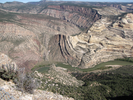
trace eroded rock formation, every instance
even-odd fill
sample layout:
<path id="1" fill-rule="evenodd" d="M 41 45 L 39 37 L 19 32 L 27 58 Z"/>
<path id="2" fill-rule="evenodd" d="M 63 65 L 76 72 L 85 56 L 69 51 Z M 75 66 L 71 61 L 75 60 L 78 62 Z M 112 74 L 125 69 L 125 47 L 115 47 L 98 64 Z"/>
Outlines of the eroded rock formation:
<path id="1" fill-rule="evenodd" d="M 58 61 L 60 60 L 68 63 L 76 67 L 84 68 L 88 68 L 93 67 L 97 64 L 118 58 L 128 57 L 132 57 L 133 55 L 133 43 L 132 45 L 133 39 L 133 33 L 132 28 L 129 28 L 129 30 L 125 30 L 125 29 L 120 27 L 120 26 L 116 28 L 117 27 L 112 27 L 110 26 L 111 22 L 108 22 L 106 18 L 104 19 L 98 20 L 88 31 L 87 33 L 82 33 L 78 35 L 74 36 L 70 36 L 58 35 L 54 36 L 51 41 L 56 41 L 54 42 L 50 42 L 49 49 L 54 48 L 54 46 L 57 48 L 55 52 L 54 51 L 50 51 L 51 59 Z M 56 58 L 58 57 L 58 54 L 60 58 Z M 126 15 L 129 16 L 129 14 Z"/>
<path id="2" fill-rule="evenodd" d="M 0 22 L 0 52 L 2 52 L 7 55 L 16 62 L 19 67 L 24 67 L 28 69 L 26 70 L 30 70 L 36 63 L 42 59 L 48 60 L 47 57 L 48 52 L 49 52 L 47 48 L 48 48 L 48 44 L 51 37 L 57 34 L 64 34 L 71 35 L 76 34 L 80 32 L 80 29 L 74 25 L 64 21 L 52 18 L 50 20 L 50 18 L 46 16 L 42 16 L 38 17 L 39 16 L 33 15 L 34 16 L 19 14 L 21 15 L 16 14 L 14 17 L 14 21 L 13 19 L 12 22 Z"/>
<path id="3" fill-rule="evenodd" d="M 133 44 L 132 46 L 133 38 L 133 19 L 132 12 L 122 17 L 121 13 L 125 12 L 128 7 L 132 8 L 132 3 L 126 6 L 125 10 L 120 8 L 113 5 L 108 8 L 107 5 L 99 4 L 102 8 L 96 7 L 92 7 L 73 5 L 49 5 L 39 4 L 34 6 L 29 4 L 17 3 L 7 3 L 5 4 L 0 4 L 0 14 L 4 16 L 0 16 L 0 52 L 1 52 L 7 55 L 20 67 L 25 67 L 29 70 L 37 63 L 43 59 L 49 61 L 62 62 L 66 62 L 75 67 L 85 68 L 92 67 L 99 63 L 127 56 L 133 56 Z M 85 33 L 80 30 L 85 29 L 89 31 Z M 24 9 L 19 9 L 22 7 Z"/>

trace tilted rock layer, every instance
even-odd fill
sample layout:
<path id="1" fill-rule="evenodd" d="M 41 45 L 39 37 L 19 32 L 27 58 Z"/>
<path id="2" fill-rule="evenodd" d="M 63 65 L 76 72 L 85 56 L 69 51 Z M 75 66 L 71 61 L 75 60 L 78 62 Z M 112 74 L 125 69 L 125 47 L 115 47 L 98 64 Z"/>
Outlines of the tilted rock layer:
<path id="1" fill-rule="evenodd" d="M 128 57 L 133 56 L 133 44 L 132 46 L 133 38 L 133 24 L 132 26 L 133 20 L 132 13 L 126 14 L 124 16 L 120 16 L 123 11 L 126 12 L 126 8 L 124 11 L 124 7 L 129 7 L 131 4 L 124 6 L 122 10 L 116 5 L 108 7 L 103 7 L 104 4 L 98 6 L 102 6 L 103 8 L 99 8 L 86 6 L 70 5 L 50 5 L 46 5 L 38 3 L 38 5 L 34 5 L 19 3 L 6 3 L 4 4 L 0 4 L 0 51 L 10 57 L 19 67 L 23 67 L 27 68 L 27 71 L 34 67 L 36 63 L 37 63 L 43 60 L 58 62 L 66 62 L 74 67 L 87 68 L 92 67 L 101 62 L 112 60 L 117 58 Z M 80 31 L 86 28 L 87 32 Z M 119 19 L 112 19 L 117 17 Z"/>
<path id="2" fill-rule="evenodd" d="M 47 49 L 50 38 L 56 34 L 66 34 L 70 35 L 79 33 L 80 31 L 80 29 L 74 25 L 71 24 L 67 22 L 62 21 L 55 19 L 49 19 L 44 16 L 40 18 L 39 16 L 39 18 L 33 15 L 32 17 L 25 15 L 17 15 L 14 21 L 12 22 L 0 22 L 0 52 L 1 52 L 9 56 L 12 60 L 16 62 L 19 67 L 26 67 L 28 71 L 29 70 L 39 61 L 44 58 L 47 60 L 47 55 L 49 51 Z"/>
<path id="3" fill-rule="evenodd" d="M 87 33 L 82 33 L 78 35 L 74 36 L 71 36 L 57 35 L 52 38 L 50 42 L 49 49 L 51 50 L 49 55 L 53 56 L 49 58 L 58 61 L 60 60 L 61 61 L 67 62 L 72 65 L 76 67 L 84 68 L 88 68 L 93 67 L 97 64 L 118 58 L 129 57 L 133 57 L 133 32 L 131 27 L 127 30 L 123 28 L 119 27 L 112 27 L 110 26 L 111 22 L 108 22 L 106 18 L 104 19 L 98 20 L 88 31 Z M 54 50 L 51 49 L 55 47 L 56 52 L 52 51 Z M 126 15 L 129 16 L 129 14 Z"/>

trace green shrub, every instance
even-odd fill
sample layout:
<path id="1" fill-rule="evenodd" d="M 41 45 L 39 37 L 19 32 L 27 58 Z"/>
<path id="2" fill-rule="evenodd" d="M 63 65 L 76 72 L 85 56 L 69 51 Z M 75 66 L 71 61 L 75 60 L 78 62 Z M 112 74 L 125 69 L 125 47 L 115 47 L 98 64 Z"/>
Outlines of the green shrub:
<path id="1" fill-rule="evenodd" d="M 6 65 L 2 65 L 0 69 L 0 77 L 5 80 L 9 81 L 10 80 L 14 80 L 16 77 L 16 72 L 17 74 L 16 70 L 16 66 L 12 64 L 8 64 Z"/>

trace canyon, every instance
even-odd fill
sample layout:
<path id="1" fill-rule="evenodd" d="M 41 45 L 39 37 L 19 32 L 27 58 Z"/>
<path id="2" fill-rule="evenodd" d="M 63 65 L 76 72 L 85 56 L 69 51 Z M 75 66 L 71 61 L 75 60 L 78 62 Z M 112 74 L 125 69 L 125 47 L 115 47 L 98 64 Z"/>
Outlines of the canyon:
<path id="1" fill-rule="evenodd" d="M 50 2 L 40 2 L 36 4 L 28 3 L 27 4 L 18 2 L 14 2 L 10 3 L 0 4 L 0 52 L 6 55 L 14 62 L 15 62 L 18 67 L 25 67 L 28 72 L 39 62 L 45 61 L 54 62 L 61 62 L 70 64 L 72 67 L 87 68 L 91 68 L 100 63 L 112 60 L 119 58 L 129 57 L 133 57 L 133 13 L 132 15 L 133 8 L 133 4 L 114 4 L 110 5 L 102 4 L 94 4 L 90 7 L 88 2 L 88 5 L 84 5 L 76 3 L 72 5 L 62 2 L 55 2 L 55 6 Z"/>

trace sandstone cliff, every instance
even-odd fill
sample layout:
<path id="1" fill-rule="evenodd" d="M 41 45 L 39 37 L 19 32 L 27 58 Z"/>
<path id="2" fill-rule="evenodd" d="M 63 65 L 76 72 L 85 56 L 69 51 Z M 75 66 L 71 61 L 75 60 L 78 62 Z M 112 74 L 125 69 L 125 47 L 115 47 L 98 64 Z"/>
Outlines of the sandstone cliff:
<path id="1" fill-rule="evenodd" d="M 56 41 L 54 43 L 50 42 L 49 46 L 51 58 L 49 59 L 57 60 L 57 61 L 61 60 L 62 61 L 67 62 L 72 65 L 76 67 L 85 68 L 93 67 L 97 64 L 118 58 L 128 57 L 132 57 L 133 55 L 133 43 L 132 45 L 133 39 L 133 32 L 131 27 L 128 27 L 128 30 L 118 25 L 118 27 L 111 27 L 112 22 L 108 22 L 107 18 L 99 20 L 87 31 L 89 32 L 86 33 L 82 33 L 78 35 L 74 36 L 66 36 L 62 35 L 54 36 L 51 41 Z M 55 52 L 55 51 L 51 50 L 52 47 L 53 49 L 55 44 L 55 48 L 56 46 L 56 53 L 52 53 Z M 132 16 L 132 14 L 127 14 L 127 16 L 130 16 L 128 15 Z M 130 17 L 130 19 L 131 21 L 132 17 Z M 129 17 L 127 19 L 128 21 Z"/>
<path id="2" fill-rule="evenodd" d="M 64 34 L 71 35 L 76 34 L 80 32 L 80 29 L 74 25 L 69 23 L 62 20 L 57 19 L 50 17 L 49 17 L 42 15 L 31 15 L 33 16 L 26 14 L 14 14 L 12 17 L 12 19 L 8 20 L 8 17 L 5 17 L 5 19 L 1 17 L 1 20 L 4 22 L 0 22 L 0 52 L 2 52 L 7 55 L 16 62 L 19 67 L 26 67 L 28 71 L 29 70 L 39 61 L 42 59 L 44 59 L 48 60 L 47 57 L 48 52 L 49 52 L 47 48 L 48 48 L 48 44 L 51 37 L 57 34 Z M 11 13 L 6 13 L 3 11 L 2 10 L 1 14 L 5 13 L 5 16 L 7 16 Z"/>
<path id="3" fill-rule="evenodd" d="M 133 14 L 131 13 L 129 13 L 125 15 L 121 18 L 119 18 L 119 20 L 114 23 L 113 26 L 114 28 L 125 29 L 129 30 L 133 30 Z"/>
<path id="4" fill-rule="evenodd" d="M 1 52 L 9 56 L 12 60 L 16 62 L 19 67 L 25 67 L 29 70 L 38 62 L 43 59 L 49 61 L 63 62 L 67 62 L 71 65 L 75 67 L 79 67 L 84 68 L 92 67 L 101 62 L 107 61 L 127 56 L 132 56 L 133 48 L 132 43 L 133 39 L 132 30 L 132 14 L 128 14 L 124 16 L 120 16 L 124 10 L 118 9 L 113 6 L 109 8 L 108 7 L 98 8 L 82 6 L 66 5 L 36 5 L 34 6 L 29 4 L 17 3 L 12 3 L 9 7 L 5 6 L 7 4 L 1 4 L 0 17 L 0 47 L 1 45 L 0 52 Z M 82 33 L 79 28 L 84 28 L 88 29 L 88 33 Z M 105 16 L 107 14 L 116 18 L 116 19 L 112 21 L 111 17 Z M 133 5 L 127 5 L 128 7 Z M 10 13 L 14 11 L 16 13 Z"/>
<path id="5" fill-rule="evenodd" d="M 97 12 L 97 11 L 91 8 L 80 7 L 76 6 L 62 5 L 60 6 L 48 6 L 48 9 L 42 11 L 41 13 L 54 17 L 58 18 L 63 19 L 80 27 L 85 27 L 85 28 L 89 27 L 97 20 L 101 18 L 101 17 Z"/>
<path id="6" fill-rule="evenodd" d="M 41 4 L 39 5 L 22 4 L 20 4 L 15 6 L 15 3 L 13 6 L 13 4 L 8 7 L 7 8 L 6 4 L 3 4 L 2 9 L 3 9 L 10 12 L 21 13 L 36 14 L 40 14 L 50 16 L 56 18 L 60 18 L 58 19 L 64 20 L 73 24 L 79 27 L 86 28 L 90 27 L 95 21 L 101 18 L 101 15 L 98 14 L 97 11 L 91 8 L 80 7 L 76 6 L 64 5 L 61 6 L 57 5 L 58 6 L 54 5 L 50 5 L 48 6 L 44 4 L 42 6 Z"/>

